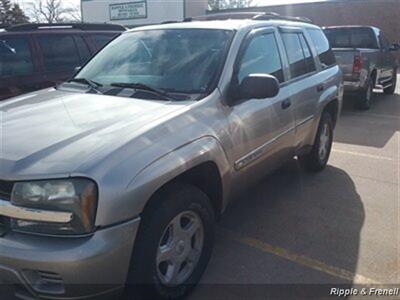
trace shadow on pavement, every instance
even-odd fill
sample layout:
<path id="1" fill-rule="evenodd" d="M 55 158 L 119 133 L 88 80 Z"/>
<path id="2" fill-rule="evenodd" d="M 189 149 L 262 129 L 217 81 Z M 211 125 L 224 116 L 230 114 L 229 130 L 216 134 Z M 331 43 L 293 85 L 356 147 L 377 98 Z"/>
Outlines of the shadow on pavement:
<path id="1" fill-rule="evenodd" d="M 364 208 L 351 177 L 343 170 L 330 166 L 320 174 L 309 174 L 300 169 L 296 160 L 294 160 L 233 201 L 218 227 L 236 233 L 241 236 L 250 237 L 280 248 L 294 254 L 308 258 L 347 272 L 347 276 L 337 277 L 324 270 L 302 265 L 290 260 L 253 248 L 249 245 L 232 244 L 224 238 L 217 238 L 215 252 L 202 282 L 190 299 L 276 299 L 323 298 L 328 297 L 327 288 L 329 284 L 343 284 L 349 287 L 354 283 L 351 274 L 356 273 L 359 248 L 360 232 L 364 222 Z M 298 291 L 308 291 L 307 296 L 301 297 Z"/>
<path id="2" fill-rule="evenodd" d="M 354 108 L 354 99 L 347 97 L 344 101 L 344 105 L 341 118 L 338 124 L 335 134 L 335 142 L 373 147 L 378 148 L 383 148 L 393 136 L 396 132 L 400 130 L 400 94 L 390 95 L 386 95 L 382 93 L 376 93 L 373 105 L 369 111 L 360 111 Z"/>

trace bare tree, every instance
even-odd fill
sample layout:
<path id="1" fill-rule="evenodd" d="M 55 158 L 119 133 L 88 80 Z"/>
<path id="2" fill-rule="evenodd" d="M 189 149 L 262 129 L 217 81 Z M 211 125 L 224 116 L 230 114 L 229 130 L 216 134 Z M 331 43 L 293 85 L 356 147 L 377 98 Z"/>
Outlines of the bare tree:
<path id="1" fill-rule="evenodd" d="M 24 13 L 18 4 L 14 3 L 13 5 L 10 0 L 0 0 L 0 27 L 3 27 L 15 24 L 29 23 L 29 19 Z"/>
<path id="2" fill-rule="evenodd" d="M 79 7 L 67 6 L 60 0 L 40 0 L 31 3 L 32 10 L 31 11 L 32 18 L 37 22 L 55 23 L 72 22 L 80 22 L 81 20 L 80 11 Z"/>

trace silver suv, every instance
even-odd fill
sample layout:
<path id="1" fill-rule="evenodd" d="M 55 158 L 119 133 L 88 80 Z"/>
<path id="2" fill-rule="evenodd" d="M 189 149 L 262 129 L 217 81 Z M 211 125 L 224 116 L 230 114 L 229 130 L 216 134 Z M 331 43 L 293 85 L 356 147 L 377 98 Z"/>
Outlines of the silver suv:
<path id="1" fill-rule="evenodd" d="M 285 18 L 270 13 L 239 20 L 210 20 L 190 21 L 138 28 L 124 33 L 101 51 L 71 80 L 58 86 L 1 102 L 0 212 L 0 283 L 17 284 L 11 293 L 22 298 L 82 298 L 116 292 L 127 286 L 131 287 L 130 292 L 139 298 L 178 298 L 188 293 L 200 278 L 207 265 L 213 248 L 214 226 L 232 197 L 295 156 L 308 170 L 321 171 L 326 166 L 332 145 L 333 133 L 341 107 L 343 90 L 341 73 L 325 36 L 320 28 L 301 19 Z"/>

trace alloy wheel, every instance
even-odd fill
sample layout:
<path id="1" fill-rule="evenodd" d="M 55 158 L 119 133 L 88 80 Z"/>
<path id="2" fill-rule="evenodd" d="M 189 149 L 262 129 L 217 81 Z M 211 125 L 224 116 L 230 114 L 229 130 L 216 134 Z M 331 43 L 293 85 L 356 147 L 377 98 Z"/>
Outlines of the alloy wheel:
<path id="1" fill-rule="evenodd" d="M 162 284 L 169 286 L 177 286 L 184 283 L 192 274 L 200 258 L 202 252 L 204 241 L 204 227 L 201 219 L 197 213 L 193 211 L 184 211 L 171 220 L 167 226 L 160 240 L 158 248 L 156 260 L 157 270 L 157 274 Z"/>

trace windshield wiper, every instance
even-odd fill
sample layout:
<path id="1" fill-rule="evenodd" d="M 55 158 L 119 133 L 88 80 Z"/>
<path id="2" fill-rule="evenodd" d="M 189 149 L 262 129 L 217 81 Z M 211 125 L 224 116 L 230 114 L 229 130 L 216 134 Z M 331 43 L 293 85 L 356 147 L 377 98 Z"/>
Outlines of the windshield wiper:
<path id="1" fill-rule="evenodd" d="M 111 86 L 115 87 L 126 88 L 137 89 L 151 92 L 166 99 L 167 100 L 177 100 L 177 99 L 171 96 L 165 91 L 161 89 L 155 88 L 145 84 L 141 83 L 112 83 Z"/>
<path id="2" fill-rule="evenodd" d="M 103 85 L 92 80 L 84 78 L 74 78 L 68 81 L 69 82 L 73 82 L 82 83 L 87 85 L 93 90 L 98 93 L 103 94 L 102 92 L 98 90 L 98 87 L 102 87 Z"/>

